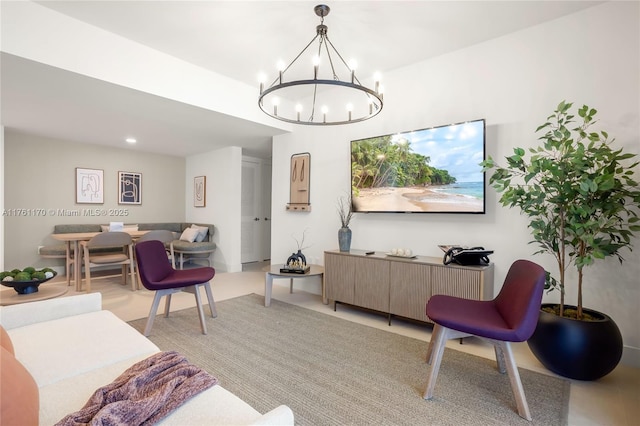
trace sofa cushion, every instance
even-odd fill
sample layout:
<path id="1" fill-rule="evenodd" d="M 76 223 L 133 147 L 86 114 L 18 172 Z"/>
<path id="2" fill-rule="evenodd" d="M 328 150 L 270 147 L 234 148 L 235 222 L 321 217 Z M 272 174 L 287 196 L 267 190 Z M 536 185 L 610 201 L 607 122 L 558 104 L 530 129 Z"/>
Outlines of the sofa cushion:
<path id="1" fill-rule="evenodd" d="M 39 424 L 39 395 L 38 388 L 34 379 L 29 372 L 10 352 L 3 348 L 0 348 L 0 424 L 10 426 L 34 426 Z"/>
<path id="2" fill-rule="evenodd" d="M 54 424 L 68 414 L 81 409 L 95 391 L 95 390 L 112 382 L 124 371 L 132 365 L 148 356 L 144 355 L 91 371 L 40 388 L 40 424 Z M 259 412 L 238 397 L 221 386 L 217 385 L 195 396 L 174 412 L 157 424 L 166 425 L 239 425 L 253 423 L 262 417 Z M 276 424 L 287 424 L 281 421 Z"/>
<path id="3" fill-rule="evenodd" d="M 181 252 L 192 252 L 196 253 L 211 252 L 215 250 L 216 246 L 215 242 L 205 241 L 199 243 L 197 242 L 190 243 L 185 241 L 177 240 L 173 242 L 174 251 Z"/>
<path id="4" fill-rule="evenodd" d="M 39 248 L 39 255 L 46 257 L 66 257 L 66 244 L 56 244 L 58 245 L 43 246 Z"/>
<path id="5" fill-rule="evenodd" d="M 157 347 L 133 328 L 109 311 L 102 310 L 95 312 L 43 322 L 8 330 L 15 349 L 16 358 L 29 370 L 40 387 L 142 354 L 147 355 L 158 351 Z M 50 368 L 53 364 L 57 368 Z"/>
<path id="6" fill-rule="evenodd" d="M 101 232 L 101 226 L 98 224 L 63 224 L 59 225 L 55 225 L 53 234 L 72 233 L 82 233 L 97 232 Z"/>
<path id="7" fill-rule="evenodd" d="M 82 408 L 89 399 L 95 390 L 112 382 L 130 366 L 152 354 L 142 354 L 99 368 L 47 385 L 40 387 L 40 425 L 53 425 L 65 416 Z"/>
<path id="8" fill-rule="evenodd" d="M 4 328 L 4 327 L 0 326 L 0 347 L 4 348 L 6 350 L 13 355 L 15 354 L 12 342 L 10 337 Z"/>
<path id="9" fill-rule="evenodd" d="M 165 223 L 139 223 L 139 230 L 143 231 L 148 230 L 168 230 L 179 234 L 183 231 L 183 227 L 181 222 L 169 222 Z"/>
<path id="10" fill-rule="evenodd" d="M 181 235 L 179 240 L 187 242 L 192 243 L 195 241 L 198 236 L 199 232 L 197 228 L 186 228 Z"/>
<path id="11" fill-rule="evenodd" d="M 198 234 L 195 240 L 196 242 L 200 242 L 204 241 L 207 236 L 209 229 L 208 227 L 203 226 L 199 226 L 195 224 L 191 224 L 191 228 L 196 229 L 198 230 Z"/>

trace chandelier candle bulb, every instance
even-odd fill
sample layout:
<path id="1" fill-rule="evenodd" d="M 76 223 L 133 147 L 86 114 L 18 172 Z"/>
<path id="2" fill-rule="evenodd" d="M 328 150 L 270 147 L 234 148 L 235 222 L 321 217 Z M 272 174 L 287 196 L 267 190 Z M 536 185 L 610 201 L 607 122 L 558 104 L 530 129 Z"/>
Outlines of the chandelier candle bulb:
<path id="1" fill-rule="evenodd" d="M 318 56 L 314 56 L 313 59 L 314 76 L 314 80 L 317 80 L 318 75 L 319 65 L 320 60 Z"/>
<path id="2" fill-rule="evenodd" d="M 303 109 L 302 105 L 301 104 L 297 104 L 295 108 L 297 117 L 297 121 L 300 121 L 300 114 Z"/>

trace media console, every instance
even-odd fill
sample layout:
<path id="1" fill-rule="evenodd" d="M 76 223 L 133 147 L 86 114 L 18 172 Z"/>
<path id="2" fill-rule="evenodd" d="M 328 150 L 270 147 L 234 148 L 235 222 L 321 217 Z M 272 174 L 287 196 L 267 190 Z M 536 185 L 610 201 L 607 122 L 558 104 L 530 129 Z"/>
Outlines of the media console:
<path id="1" fill-rule="evenodd" d="M 325 298 L 335 303 L 345 303 L 381 312 L 387 314 L 390 323 L 393 315 L 431 323 L 432 322 L 426 315 L 426 304 L 431 295 L 442 294 L 478 300 L 489 300 L 493 298 L 493 264 L 478 266 L 443 265 L 441 258 L 435 257 L 417 256 L 413 258 L 392 257 L 380 252 L 368 255 L 362 250 L 352 250 L 347 253 L 334 250 L 324 252 L 324 270 Z"/>

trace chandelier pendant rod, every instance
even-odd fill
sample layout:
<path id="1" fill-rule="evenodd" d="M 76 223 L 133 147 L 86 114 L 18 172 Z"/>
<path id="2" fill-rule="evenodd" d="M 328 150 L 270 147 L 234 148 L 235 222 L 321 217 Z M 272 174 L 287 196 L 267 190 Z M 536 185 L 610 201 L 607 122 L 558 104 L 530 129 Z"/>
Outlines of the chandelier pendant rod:
<path id="1" fill-rule="evenodd" d="M 329 62 L 331 70 L 332 75 L 334 80 L 340 80 L 338 76 L 337 75 L 330 52 L 329 48 L 329 44 L 340 57 L 340 55 L 339 54 L 330 42 L 327 35 L 325 34 L 322 38 L 324 39 L 325 43 L 324 45 Z"/>
<path id="2" fill-rule="evenodd" d="M 312 39 L 305 47 L 286 67 L 286 68 L 279 73 L 278 77 L 276 77 L 269 87 L 273 87 L 280 79 L 280 83 L 282 83 L 281 79 L 283 75 L 299 58 L 314 42 L 318 37 L 320 35 L 316 34 Z"/>
<path id="3" fill-rule="evenodd" d="M 359 81 L 355 75 L 355 73 L 341 55 L 327 36 L 325 36 L 327 43 L 331 46 L 338 57 L 342 62 L 345 66 L 348 69 L 352 71 L 352 82 L 357 82 L 357 84 L 361 85 L 360 81 Z M 334 73 L 334 78 L 336 75 L 334 71 Z M 333 65 L 332 63 L 332 67 L 333 69 Z"/>

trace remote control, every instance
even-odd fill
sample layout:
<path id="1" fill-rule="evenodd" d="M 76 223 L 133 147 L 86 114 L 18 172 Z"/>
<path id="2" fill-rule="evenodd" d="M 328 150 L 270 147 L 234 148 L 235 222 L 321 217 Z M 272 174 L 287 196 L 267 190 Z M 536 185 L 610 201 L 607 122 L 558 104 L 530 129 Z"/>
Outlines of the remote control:
<path id="1" fill-rule="evenodd" d="M 364 253 L 367 255 L 371 255 L 375 253 L 375 251 L 371 251 Z"/>

